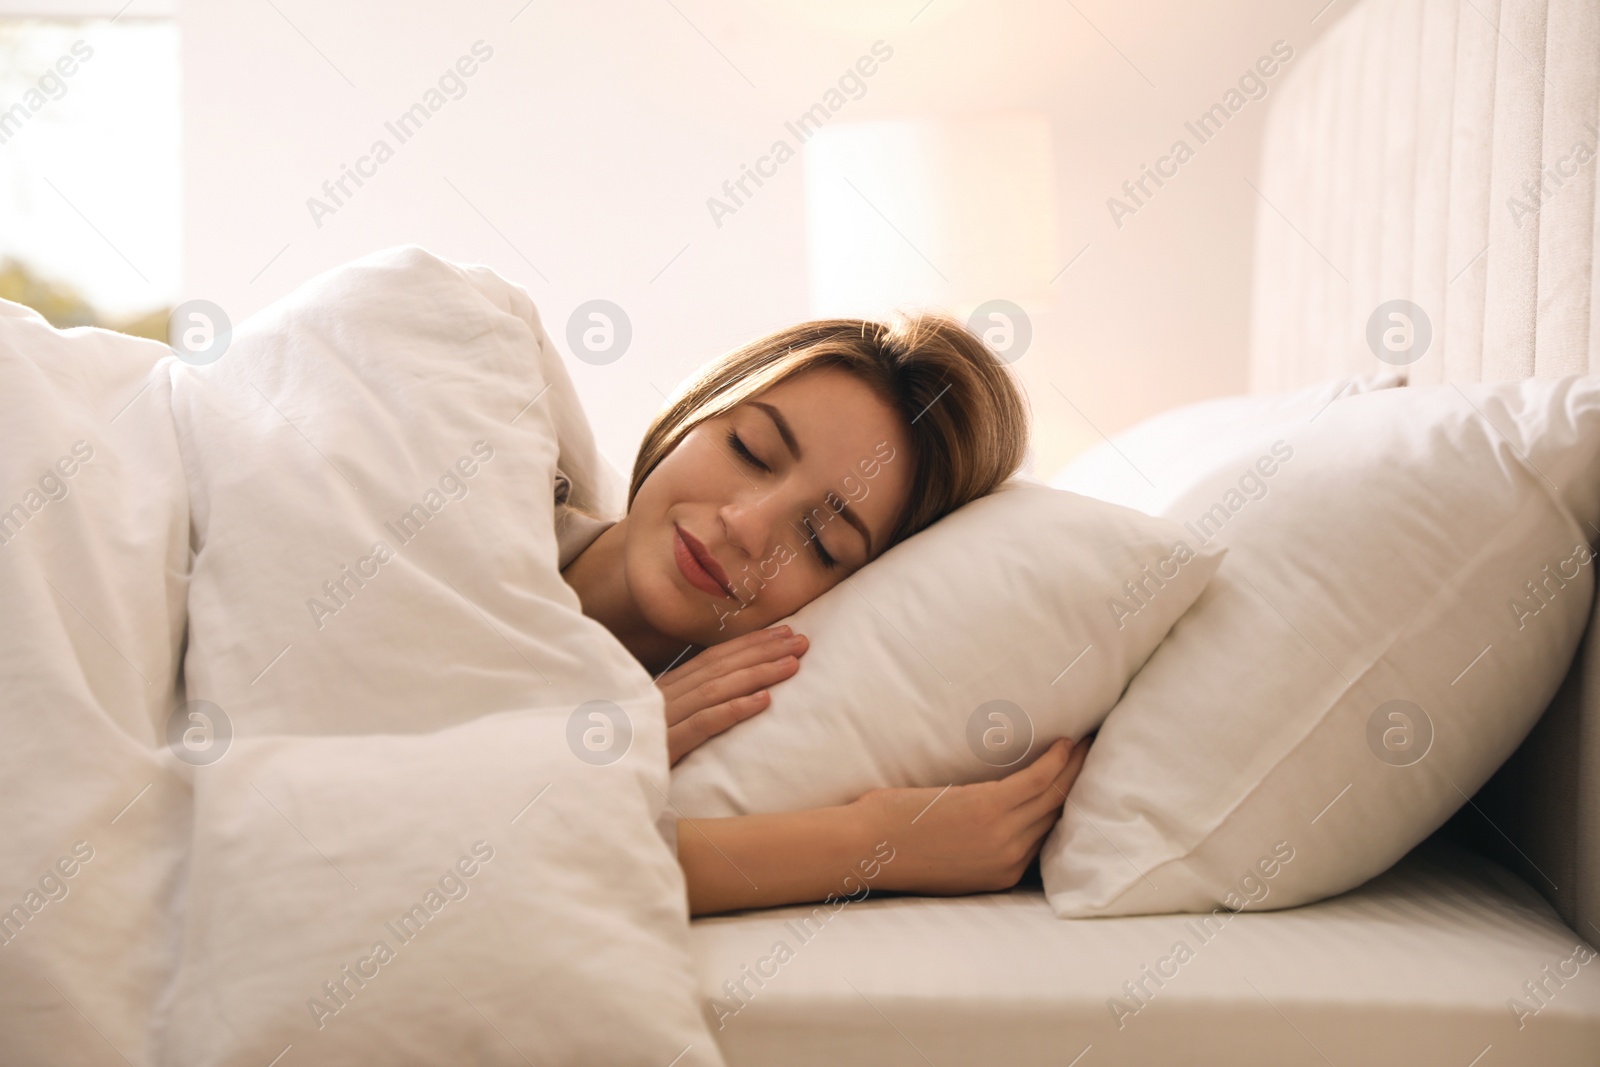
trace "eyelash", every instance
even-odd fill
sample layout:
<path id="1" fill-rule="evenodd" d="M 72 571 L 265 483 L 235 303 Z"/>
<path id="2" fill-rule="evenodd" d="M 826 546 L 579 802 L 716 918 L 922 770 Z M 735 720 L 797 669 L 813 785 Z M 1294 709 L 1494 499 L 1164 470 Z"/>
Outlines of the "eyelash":
<path id="1" fill-rule="evenodd" d="M 738 435 L 737 431 L 729 430 L 726 440 L 730 448 L 738 454 L 747 462 L 764 472 L 770 472 L 770 468 L 753 454 Z M 809 517 L 804 524 L 819 564 L 828 569 L 832 569 L 838 566 L 838 561 L 828 553 L 811 525 Z"/>
<path id="2" fill-rule="evenodd" d="M 730 447 L 748 462 L 764 472 L 770 472 L 770 468 L 756 457 L 741 440 L 736 431 L 730 430 L 727 436 L 727 441 Z"/>
<path id="3" fill-rule="evenodd" d="M 809 517 L 805 522 L 805 526 L 818 559 L 825 568 L 832 569 L 838 565 L 837 560 L 829 554 L 823 546 L 819 538 L 811 526 Z"/>

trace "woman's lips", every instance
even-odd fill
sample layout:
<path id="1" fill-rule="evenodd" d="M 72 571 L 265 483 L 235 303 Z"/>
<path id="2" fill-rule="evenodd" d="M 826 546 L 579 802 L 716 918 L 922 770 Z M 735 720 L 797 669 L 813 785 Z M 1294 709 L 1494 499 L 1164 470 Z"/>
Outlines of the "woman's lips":
<path id="1" fill-rule="evenodd" d="M 674 557 L 680 571 L 688 582 L 708 594 L 729 599 L 734 599 L 724 571 L 702 544 L 680 526 L 674 523 Z"/>

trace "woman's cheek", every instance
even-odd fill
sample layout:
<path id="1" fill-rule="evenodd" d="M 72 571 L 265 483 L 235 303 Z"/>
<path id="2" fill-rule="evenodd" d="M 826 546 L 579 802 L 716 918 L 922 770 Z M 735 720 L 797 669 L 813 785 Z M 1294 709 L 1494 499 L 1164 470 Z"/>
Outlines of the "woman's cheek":
<path id="1" fill-rule="evenodd" d="M 759 571 L 764 581 L 775 581 L 784 570 L 792 566 L 796 558 L 794 551 L 786 544 L 780 544 L 776 550 L 761 564 Z"/>
<path id="2" fill-rule="evenodd" d="M 774 578 L 765 582 L 749 602 L 745 612 L 756 616 L 755 628 L 769 625 L 797 610 L 814 597 L 819 590 L 814 589 L 807 576 L 800 572 L 801 562 L 797 558 L 786 566 L 781 567 Z"/>

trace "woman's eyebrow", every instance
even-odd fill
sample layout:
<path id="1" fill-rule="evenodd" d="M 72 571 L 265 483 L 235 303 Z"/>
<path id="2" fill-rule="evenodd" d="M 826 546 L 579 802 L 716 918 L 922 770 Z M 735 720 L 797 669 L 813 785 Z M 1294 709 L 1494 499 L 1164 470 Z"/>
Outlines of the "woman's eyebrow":
<path id="1" fill-rule="evenodd" d="M 841 500 L 841 507 L 838 513 L 848 523 L 859 532 L 864 542 L 865 554 L 865 559 L 870 561 L 872 557 L 872 538 L 864 522 L 847 500 Z"/>
<path id="2" fill-rule="evenodd" d="M 766 413 L 772 421 L 781 438 L 793 457 L 798 462 L 802 457 L 802 451 L 785 417 L 775 406 L 765 402 L 752 400 L 750 404 Z M 842 501 L 838 514 L 859 533 L 863 540 L 866 559 L 871 560 L 873 544 L 871 535 L 864 521 L 848 501 Z"/>
<path id="3" fill-rule="evenodd" d="M 774 406 L 765 402 L 751 400 L 750 404 L 766 413 L 773 422 L 781 438 L 795 460 L 799 461 L 802 457 L 802 451 L 787 421 L 781 412 Z"/>

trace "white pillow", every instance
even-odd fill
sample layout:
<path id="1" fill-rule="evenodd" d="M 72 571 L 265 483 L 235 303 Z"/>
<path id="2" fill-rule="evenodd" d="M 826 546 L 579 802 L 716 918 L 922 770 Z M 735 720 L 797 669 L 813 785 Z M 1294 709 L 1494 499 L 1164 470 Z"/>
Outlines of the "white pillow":
<path id="1" fill-rule="evenodd" d="M 558 571 L 552 500 L 558 462 L 577 498 L 605 508 L 604 472 L 569 377 L 527 294 L 482 268 L 459 268 L 410 247 L 378 253 L 321 275 L 235 330 L 231 349 L 211 365 L 175 367 L 172 401 L 188 470 L 196 540 L 185 673 L 189 698 L 206 700 L 233 728 L 232 748 L 192 770 L 195 797 L 185 936 L 162 1044 L 174 1062 L 270 1062 L 288 1046 L 305 1062 L 508 1062 L 721 1064 L 689 971 L 684 875 L 657 827 L 668 787 L 663 702 L 648 673 L 581 605 Z M 412 939 L 401 919 L 416 904 L 422 931 Z"/>
<path id="2" fill-rule="evenodd" d="M 1588 547 L 1600 521 L 1600 378 L 1385 390 L 1340 400 L 1311 423 L 1280 429 L 1194 484 L 1166 512 L 1228 548 L 1228 557 L 1206 592 L 1151 658 L 1106 720 L 1042 857 L 1043 881 L 1057 915 L 1072 917 L 1301 904 L 1352 888 L 1390 866 L 1466 801 L 1523 739 L 1560 685 L 1587 620 L 1594 587 Z"/>
<path id="3" fill-rule="evenodd" d="M 674 768 L 671 797 L 680 813 L 697 818 L 846 804 L 873 788 L 966 783 L 996 778 L 1017 769 L 1058 737 L 1080 738 L 1096 727 L 1144 660 L 1206 585 L 1222 557 L 1217 549 L 1194 550 L 1181 526 L 1018 478 L 902 542 L 786 620 L 812 642 L 795 676 L 773 687 L 767 710 L 701 745 Z"/>
<path id="4" fill-rule="evenodd" d="M 1049 481 L 1056 487 L 1159 515 L 1218 462 L 1253 444 L 1259 435 L 1272 427 L 1304 424 L 1315 419 L 1333 403 L 1349 396 L 1405 385 L 1405 372 L 1392 368 L 1361 375 L 1337 377 L 1298 390 L 1276 394 L 1228 396 L 1187 405 L 1158 414 L 1076 456 Z"/>

